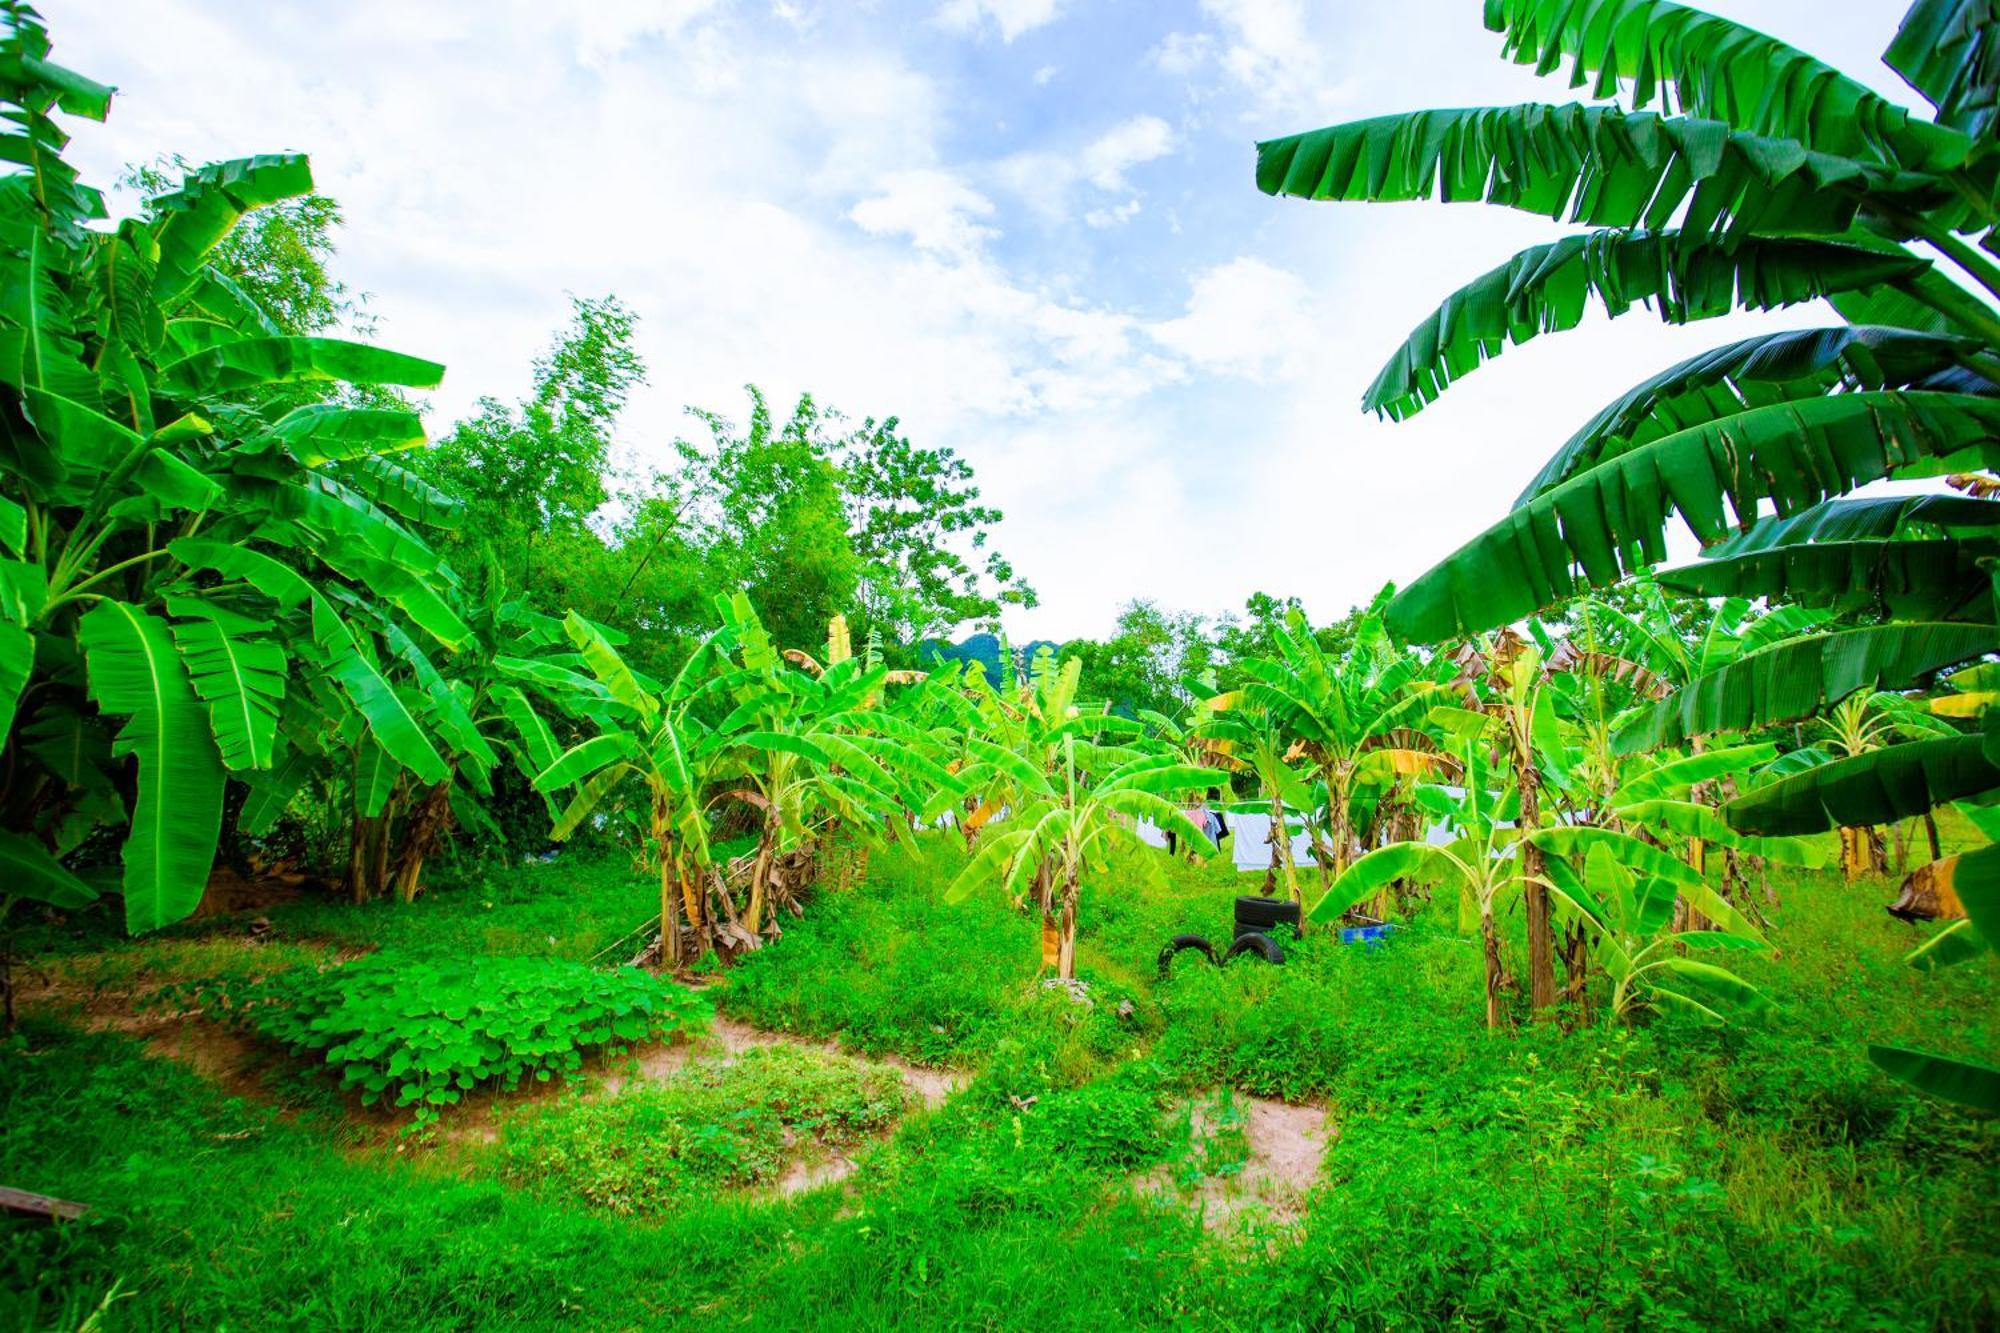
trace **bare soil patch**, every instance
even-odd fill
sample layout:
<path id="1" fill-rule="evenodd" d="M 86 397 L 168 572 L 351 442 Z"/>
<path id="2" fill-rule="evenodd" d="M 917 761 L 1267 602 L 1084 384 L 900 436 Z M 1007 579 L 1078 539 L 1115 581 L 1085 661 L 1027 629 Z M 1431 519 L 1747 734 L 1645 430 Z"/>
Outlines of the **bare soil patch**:
<path id="1" fill-rule="evenodd" d="M 1317 1182 L 1326 1149 L 1338 1132 L 1324 1108 L 1235 1095 L 1226 1102 L 1204 1098 L 1189 1106 L 1191 1146 L 1188 1158 L 1153 1170 L 1139 1184 L 1147 1192 L 1173 1195 L 1201 1208 L 1206 1230 L 1220 1231 L 1256 1213 L 1286 1225 L 1301 1217 L 1305 1198 Z M 1201 1170 L 1212 1163 L 1222 1168 L 1211 1172 Z M 1203 1171 L 1190 1182 L 1191 1171 Z"/>

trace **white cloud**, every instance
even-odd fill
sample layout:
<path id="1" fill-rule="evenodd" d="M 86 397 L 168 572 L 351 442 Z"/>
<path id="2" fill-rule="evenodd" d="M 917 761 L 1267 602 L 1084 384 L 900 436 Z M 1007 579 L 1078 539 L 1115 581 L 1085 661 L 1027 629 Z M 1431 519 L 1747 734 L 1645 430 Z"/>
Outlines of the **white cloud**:
<path id="1" fill-rule="evenodd" d="M 1162 158 L 1172 151 L 1175 141 L 1173 130 L 1163 119 L 1153 115 L 1139 115 L 1121 123 L 1087 145 L 1081 156 L 1081 174 L 1101 190 L 1121 191 L 1127 188 L 1125 172 L 1135 166 Z"/>
<path id="2" fill-rule="evenodd" d="M 951 30 L 966 32 L 980 31 L 988 22 L 997 27 L 1004 42 L 1011 42 L 1024 33 L 1046 25 L 1059 16 L 1060 0 L 949 0 L 937 13 L 937 22 Z"/>
<path id="3" fill-rule="evenodd" d="M 961 258 L 971 258 L 997 231 L 974 220 L 992 215 L 994 204 L 955 175 L 935 170 L 893 172 L 880 183 L 881 192 L 861 201 L 848 213 L 853 222 L 872 235 L 906 235 L 918 249 Z"/>
<path id="4" fill-rule="evenodd" d="M 1115 206 L 1092 209 L 1084 214 L 1085 224 L 1096 229 L 1105 229 L 1120 226 L 1128 222 L 1142 210 L 1143 204 L 1136 198 L 1130 198 Z"/>
<path id="5" fill-rule="evenodd" d="M 1170 34 L 1150 54 L 1151 61 L 1165 73 L 1177 77 L 1186 77 L 1201 68 L 1213 53 L 1214 38 L 1206 33 L 1194 34 L 1175 32 Z"/>
<path id="6" fill-rule="evenodd" d="M 1060 71 L 1058 65 L 1042 65 L 1037 69 L 1032 77 L 1036 86 L 1044 87 L 1051 83 Z"/>
<path id="7" fill-rule="evenodd" d="M 1294 376 L 1323 345 L 1308 308 L 1305 283 L 1296 275 L 1247 255 L 1202 271 L 1193 279 L 1185 316 L 1153 325 L 1147 332 L 1158 343 L 1183 356 L 1202 370 L 1263 382 Z"/>
<path id="8" fill-rule="evenodd" d="M 1282 107 L 1294 111 L 1325 108 L 1341 100 L 1350 83 L 1334 74 L 1327 58 L 1339 49 L 1332 33 L 1314 28 L 1303 0 L 1201 0 L 1202 9 L 1220 28 L 1220 40 L 1215 46 L 1217 60 L 1224 74 L 1261 109 Z M 1159 54 L 1164 69 L 1168 60 L 1200 62 L 1209 53 L 1209 45 L 1196 38 L 1171 53 L 1164 45 Z"/>
<path id="9" fill-rule="evenodd" d="M 1172 126 L 1156 115 L 1140 114 L 1118 123 L 1079 148 L 1067 151 L 1039 150 L 1015 154 L 996 165 L 996 177 L 1047 221 L 1058 222 L 1069 218 L 1075 193 L 1086 185 L 1106 195 L 1128 196 L 1132 189 L 1127 174 L 1131 169 L 1170 155 L 1177 143 Z M 1105 219 L 1122 220 L 1101 211 L 1107 207 L 1122 207 L 1137 201 L 1124 197 L 1112 205 L 1095 205 Z"/>
<path id="10" fill-rule="evenodd" d="M 719 9 L 720 0 L 594 0 L 589 4 L 576 7 L 570 16 L 576 31 L 575 49 L 580 62 L 595 67 L 621 55 L 637 42 L 647 39 L 670 39 L 679 36 L 691 23 Z"/>

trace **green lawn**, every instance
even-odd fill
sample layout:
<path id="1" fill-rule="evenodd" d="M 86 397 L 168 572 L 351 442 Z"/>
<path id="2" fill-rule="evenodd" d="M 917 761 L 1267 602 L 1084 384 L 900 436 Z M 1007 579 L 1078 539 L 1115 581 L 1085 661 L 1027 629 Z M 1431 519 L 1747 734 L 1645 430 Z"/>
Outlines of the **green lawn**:
<path id="1" fill-rule="evenodd" d="M 1873 1071 L 1862 1046 L 1886 1039 L 1994 1059 L 1995 1011 L 1977 967 L 1921 975 L 1900 960 L 1926 933 L 1882 914 L 1890 886 L 1783 873 L 1770 936 L 1780 955 L 1742 966 L 1775 1002 L 1761 1022 L 1721 1031 L 1672 1016 L 1635 1029 L 1530 1025 L 1497 1037 L 1483 1031 L 1479 957 L 1436 903 L 1388 947 L 1366 951 L 1309 935 L 1280 970 L 1251 962 L 1154 981 L 1153 956 L 1176 930 L 1221 934 L 1238 881 L 1225 869 L 1176 867 L 1162 886 L 1122 864 L 1086 891 L 1081 966 L 1093 1003 L 1034 986 L 1035 925 L 997 900 L 941 901 L 958 853 L 945 842 L 874 855 L 860 887 L 827 894 L 710 992 L 731 1022 L 797 1034 L 797 1044 L 743 1054 L 640 1052 L 656 1079 L 600 1096 L 634 1061 L 599 1059 L 578 1087 L 474 1101 L 436 1137 L 401 1136 L 280 1054 L 223 1088 L 106 1025 L 169 980 L 252 975 L 379 943 L 384 953 L 599 955 L 646 918 L 653 887 L 619 862 L 564 861 L 472 876 L 409 907 L 301 904 L 275 909 L 255 944 L 241 919 L 220 918 L 129 943 L 84 922 L 37 933 L 52 981 L 0 1062 L 0 1181 L 91 1203 L 91 1217 L 68 1228 L 0 1223 L 6 1327 L 75 1327 L 102 1306 L 102 1328 L 881 1327 L 1990 1327 L 2000 1315 L 1993 1127 L 1919 1098 Z M 1204 1230 L 1198 1201 L 1155 1182 L 1229 1176 L 1243 1155 L 1191 1136 L 1188 1102 L 1241 1108 L 1226 1090 L 1325 1106 L 1331 1140 L 1316 1185 L 1295 1210 L 1247 1210 Z M 968 1084 L 934 1110 L 900 1091 L 891 1058 L 958 1069 Z M 787 1196 L 775 1188 L 790 1164 L 836 1156 L 860 1164 L 843 1182 Z"/>

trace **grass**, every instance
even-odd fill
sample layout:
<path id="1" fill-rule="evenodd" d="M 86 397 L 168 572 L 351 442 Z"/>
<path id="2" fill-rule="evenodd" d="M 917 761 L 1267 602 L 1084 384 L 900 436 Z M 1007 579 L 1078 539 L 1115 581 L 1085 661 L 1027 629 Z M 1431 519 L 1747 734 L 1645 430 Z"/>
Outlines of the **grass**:
<path id="1" fill-rule="evenodd" d="M 669 1079 L 607 1100 L 539 1106 L 508 1121 L 503 1135 L 510 1176 L 539 1186 L 553 1197 L 568 1196 L 615 1213 L 650 1216 L 666 1214 L 719 1187 L 746 1187 L 773 1183 L 807 1143 L 821 1150 L 852 1150 L 891 1126 L 905 1108 L 905 1094 L 896 1072 L 838 1055 L 777 1046 L 750 1050 L 735 1062 L 706 1061 L 689 1066 Z"/>
<path id="2" fill-rule="evenodd" d="M 1720 1031 L 1671 1016 L 1634 1028 L 1523 1023 L 1498 1037 L 1482 1030 L 1479 960 L 1436 904 L 1384 949 L 1351 949 L 1315 933 L 1293 945 L 1287 966 L 1188 967 L 1157 983 L 1153 956 L 1172 932 L 1222 933 L 1239 882 L 1226 869 L 1176 867 L 1161 887 L 1122 865 L 1086 891 L 1081 962 L 1093 1003 L 1033 986 L 1034 926 L 998 900 L 938 901 L 958 853 L 945 842 L 877 855 L 860 885 L 818 898 L 778 944 L 742 961 L 711 994 L 726 1014 L 873 1054 L 965 1068 L 971 1082 L 934 1112 L 906 1108 L 892 1070 L 841 1055 L 783 1048 L 708 1063 L 619 1097 L 558 1094 L 500 1114 L 497 1143 L 442 1151 L 355 1141 L 296 1085 L 280 1083 L 271 1101 L 234 1099 L 134 1042 L 38 1011 L 0 1062 L 0 1180 L 92 1202 L 94 1215 L 74 1228 L 0 1223 L 0 1327 L 74 1327 L 119 1286 L 103 1328 L 888 1327 L 1991 1327 L 2000 1315 L 1994 1128 L 1914 1095 L 1865 1061 L 1869 1039 L 1995 1058 L 1990 962 L 1924 975 L 1900 960 L 1926 933 L 1882 914 L 1888 886 L 1796 872 L 1774 877 L 1773 954 L 1741 963 L 1775 1003 L 1762 1021 Z M 176 977 L 296 967 L 363 944 L 587 959 L 647 914 L 651 887 L 624 865 L 558 862 L 459 886 L 406 908 L 302 904 L 270 911 L 271 934 L 247 944 L 241 921 L 209 921 L 141 942 L 108 941 L 86 922 L 50 929 L 68 986 L 99 989 L 93 1013 Z M 1316 1189 L 1293 1219 L 1247 1216 L 1240 1233 L 1204 1233 L 1190 1202 L 1137 1184 L 1242 1169 L 1242 1094 L 1323 1101 L 1337 1130 Z M 838 1150 L 862 1163 L 843 1188 L 774 1198 L 764 1186 L 802 1156 Z"/>

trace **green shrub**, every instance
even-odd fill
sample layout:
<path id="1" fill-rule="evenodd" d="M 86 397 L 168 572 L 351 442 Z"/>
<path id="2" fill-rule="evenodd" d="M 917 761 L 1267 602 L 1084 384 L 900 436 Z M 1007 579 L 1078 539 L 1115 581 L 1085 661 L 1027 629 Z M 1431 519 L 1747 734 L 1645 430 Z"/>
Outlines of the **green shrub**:
<path id="1" fill-rule="evenodd" d="M 576 962 L 543 958 L 473 957 L 467 959 L 378 954 L 325 970 L 294 969 L 259 981 L 240 995 L 236 1012 L 254 1031 L 301 1053 L 318 1053 L 340 1071 L 342 1088 L 359 1088 L 367 1104 L 388 1096 L 396 1107 L 415 1107 L 417 1125 L 426 1124 L 475 1086 L 492 1081 L 508 1092 L 530 1077 L 542 1081 L 579 1071 L 584 1050 L 662 1038 L 707 1018 L 707 1003 L 692 993 L 636 969 L 598 970 Z"/>
<path id="2" fill-rule="evenodd" d="M 897 1072 L 834 1053 L 774 1046 L 752 1049 L 734 1063 L 698 1062 L 663 1083 L 632 1089 L 608 1100 L 536 1108 L 508 1123 L 503 1145 L 510 1171 L 518 1178 L 542 1181 L 615 1213 L 661 1214 L 683 1206 L 705 1186 L 749 1186 L 772 1181 L 806 1139 L 833 1150 L 849 1148 L 888 1127 L 905 1107 L 905 1095 Z"/>

